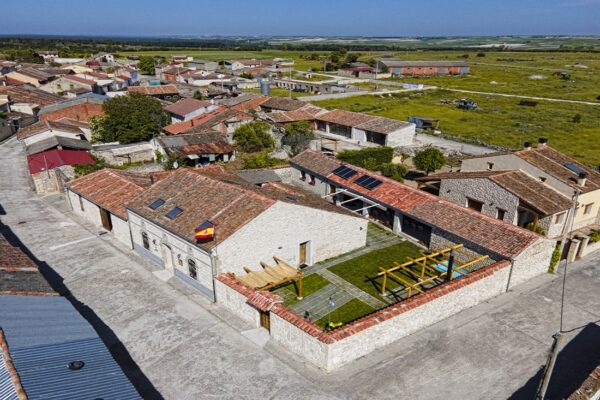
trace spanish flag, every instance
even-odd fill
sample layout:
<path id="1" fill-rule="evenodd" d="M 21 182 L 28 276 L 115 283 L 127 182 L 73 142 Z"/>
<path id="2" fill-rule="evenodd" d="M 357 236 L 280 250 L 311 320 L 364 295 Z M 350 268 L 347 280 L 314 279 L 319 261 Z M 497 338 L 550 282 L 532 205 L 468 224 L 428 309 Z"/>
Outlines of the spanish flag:
<path id="1" fill-rule="evenodd" d="M 212 222 L 207 220 L 197 227 L 195 229 L 195 239 L 198 240 L 211 240 L 214 238 L 215 234 L 215 226 Z"/>

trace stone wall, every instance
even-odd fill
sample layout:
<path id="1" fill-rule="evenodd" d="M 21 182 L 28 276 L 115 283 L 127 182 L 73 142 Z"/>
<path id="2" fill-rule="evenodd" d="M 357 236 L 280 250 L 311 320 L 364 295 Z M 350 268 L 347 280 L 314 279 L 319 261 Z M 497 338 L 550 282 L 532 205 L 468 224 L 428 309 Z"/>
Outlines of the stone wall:
<path id="1" fill-rule="evenodd" d="M 283 202 L 277 202 L 272 206 L 233 234 L 216 249 L 219 261 L 218 272 L 231 272 L 244 275 L 244 267 L 252 269 L 260 269 L 259 261 L 273 264 L 273 255 L 295 266 L 299 264 L 299 245 L 308 241 L 308 255 L 306 263 L 311 264 L 348 252 L 366 245 L 367 220 L 360 217 Z"/>
<path id="2" fill-rule="evenodd" d="M 494 253 L 480 246 L 467 242 L 463 239 L 455 235 L 449 233 L 438 228 L 432 229 L 429 249 L 439 250 L 459 244 L 463 244 L 464 245 L 460 252 L 455 254 L 457 260 L 463 263 L 487 254 L 489 258 L 477 264 L 478 268 L 484 265 L 488 265 L 503 258 L 499 255 Z"/>
<path id="3" fill-rule="evenodd" d="M 131 236 L 128 222 L 113 214 L 111 214 L 111 220 L 113 229 L 112 230 L 113 235 L 122 243 L 130 249 L 132 248 Z"/>
<path id="4" fill-rule="evenodd" d="M 254 327 L 259 327 L 259 311 L 255 308 L 247 304 L 247 296 L 235 290 L 217 279 L 215 282 L 216 299 L 217 303 L 244 321 L 249 323 Z M 247 295 L 250 295 L 252 291 L 248 289 Z"/>
<path id="5" fill-rule="evenodd" d="M 511 277 L 509 285 L 509 289 L 534 277 L 546 273 L 548 270 L 552 253 L 556 245 L 556 241 L 540 237 L 537 241 L 530 245 L 520 254 L 514 258 Z"/>
<path id="6" fill-rule="evenodd" d="M 413 144 L 416 131 L 416 125 L 411 123 L 407 126 L 401 129 L 395 131 L 388 134 L 386 138 L 386 146 L 393 147 L 408 146 Z"/>

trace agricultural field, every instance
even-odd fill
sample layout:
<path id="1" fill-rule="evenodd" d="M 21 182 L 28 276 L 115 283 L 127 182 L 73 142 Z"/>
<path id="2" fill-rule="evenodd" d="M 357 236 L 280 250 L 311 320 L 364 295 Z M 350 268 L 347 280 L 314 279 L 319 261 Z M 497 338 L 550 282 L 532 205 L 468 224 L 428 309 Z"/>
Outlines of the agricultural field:
<path id="1" fill-rule="evenodd" d="M 426 116 L 440 119 L 440 128 L 444 134 L 497 145 L 509 148 L 518 148 L 526 141 L 536 142 L 539 137 L 548 137 L 550 145 L 576 158 L 582 162 L 595 166 L 600 165 L 600 106 L 544 101 L 539 101 L 536 107 L 519 105 L 521 99 L 488 95 L 468 95 L 480 105 L 476 111 L 462 111 L 452 102 L 464 96 L 460 93 L 443 90 L 430 90 L 411 94 L 404 93 L 378 96 L 364 96 L 322 101 L 313 103 L 328 109 L 337 108 L 403 120 L 407 120 L 409 116 Z"/>

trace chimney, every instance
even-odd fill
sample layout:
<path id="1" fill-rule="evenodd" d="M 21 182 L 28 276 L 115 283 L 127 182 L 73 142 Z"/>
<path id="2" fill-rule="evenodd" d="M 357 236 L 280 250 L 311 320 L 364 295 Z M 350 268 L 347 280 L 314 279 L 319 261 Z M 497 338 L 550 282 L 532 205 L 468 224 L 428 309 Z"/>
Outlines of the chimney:
<path id="1" fill-rule="evenodd" d="M 524 145 L 524 150 L 531 150 L 532 146 L 531 142 L 525 142 Z"/>
<path id="2" fill-rule="evenodd" d="M 587 179 L 587 173 L 585 172 L 581 172 L 578 174 L 577 183 L 578 185 L 584 187 Z"/>
<path id="3" fill-rule="evenodd" d="M 538 139 L 539 147 L 543 147 L 547 145 L 548 140 L 549 139 L 545 138 L 542 137 Z"/>

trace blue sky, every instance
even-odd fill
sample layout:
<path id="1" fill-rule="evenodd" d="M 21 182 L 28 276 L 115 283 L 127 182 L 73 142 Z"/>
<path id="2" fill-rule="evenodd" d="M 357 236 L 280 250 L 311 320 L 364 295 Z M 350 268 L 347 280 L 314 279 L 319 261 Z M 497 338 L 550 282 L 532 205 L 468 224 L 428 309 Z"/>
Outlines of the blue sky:
<path id="1" fill-rule="evenodd" d="M 418 1 L 392 0 L 243 0 L 176 0 L 37 0 L 29 2 L 21 0 L 2 0 L 3 15 L 0 19 L 0 34 L 67 34 L 149 36 L 170 35 L 284 35 L 407 36 L 465 35 L 554 34 L 572 35 L 600 34 L 600 0 L 422 0 Z"/>

